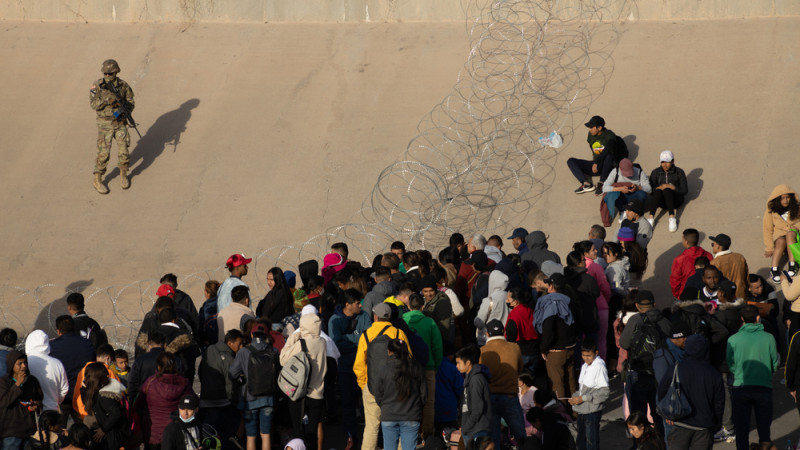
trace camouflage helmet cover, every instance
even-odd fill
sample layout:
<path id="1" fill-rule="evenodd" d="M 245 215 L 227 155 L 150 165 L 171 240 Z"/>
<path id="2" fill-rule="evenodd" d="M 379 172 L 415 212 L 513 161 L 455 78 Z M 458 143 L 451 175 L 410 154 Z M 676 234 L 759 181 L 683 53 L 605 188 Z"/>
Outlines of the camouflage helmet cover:
<path id="1" fill-rule="evenodd" d="M 101 72 L 104 73 L 119 73 L 120 69 L 118 63 L 113 59 L 109 59 L 105 61 L 104 61 L 102 65 Z"/>

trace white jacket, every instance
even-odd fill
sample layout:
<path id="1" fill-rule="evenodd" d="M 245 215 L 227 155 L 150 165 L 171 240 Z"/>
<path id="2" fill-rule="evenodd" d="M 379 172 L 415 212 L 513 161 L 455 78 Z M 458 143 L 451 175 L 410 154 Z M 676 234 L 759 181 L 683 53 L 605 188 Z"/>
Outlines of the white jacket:
<path id="1" fill-rule="evenodd" d="M 50 356 L 50 346 L 47 334 L 41 330 L 35 330 L 28 335 L 25 344 L 25 352 L 27 356 L 30 373 L 38 380 L 44 395 L 43 404 L 44 410 L 51 410 L 60 411 L 60 405 L 69 391 L 67 375 L 63 365 L 58 359 Z"/>

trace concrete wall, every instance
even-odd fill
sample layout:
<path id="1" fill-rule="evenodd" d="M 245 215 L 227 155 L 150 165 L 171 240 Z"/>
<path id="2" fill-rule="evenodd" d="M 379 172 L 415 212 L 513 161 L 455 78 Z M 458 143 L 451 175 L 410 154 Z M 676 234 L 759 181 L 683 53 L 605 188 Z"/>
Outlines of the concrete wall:
<path id="1" fill-rule="evenodd" d="M 101 22 L 247 22 L 251 23 L 312 21 L 331 22 L 400 21 L 462 21 L 465 16 L 464 9 L 469 0 L 208 0 L 19 0 L 1 2 L 0 19 L 13 20 Z M 643 20 L 701 19 L 800 16 L 800 1 L 794 0 L 639 0 L 626 17 Z M 606 2 L 587 0 L 570 0 L 561 4 L 566 8 L 571 8 L 574 1 L 576 10 L 582 9 L 579 5 L 589 3 L 593 8 Z M 624 8 L 625 0 L 608 0 L 612 10 Z"/>

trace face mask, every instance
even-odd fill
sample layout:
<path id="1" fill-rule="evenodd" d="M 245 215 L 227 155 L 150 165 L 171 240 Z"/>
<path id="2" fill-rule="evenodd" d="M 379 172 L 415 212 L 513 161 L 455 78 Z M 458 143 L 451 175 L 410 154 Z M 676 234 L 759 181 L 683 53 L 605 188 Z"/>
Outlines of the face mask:
<path id="1" fill-rule="evenodd" d="M 189 423 L 193 421 L 194 420 L 195 416 L 193 416 L 187 419 L 184 419 L 181 415 L 180 418 L 183 423 Z"/>

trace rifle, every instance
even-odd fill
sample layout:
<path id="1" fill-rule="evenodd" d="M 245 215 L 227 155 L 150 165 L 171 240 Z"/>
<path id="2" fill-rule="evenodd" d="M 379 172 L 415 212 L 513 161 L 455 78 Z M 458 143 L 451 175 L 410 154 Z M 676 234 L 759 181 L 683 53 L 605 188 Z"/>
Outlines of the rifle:
<path id="1" fill-rule="evenodd" d="M 142 137 L 131 114 L 132 109 L 133 109 L 129 102 L 121 97 L 114 85 L 104 80 L 99 87 L 108 90 L 114 94 L 120 106 L 120 111 L 115 110 L 114 113 L 115 117 L 122 116 L 127 123 L 127 125 L 135 130 L 140 138 L 141 139 Z"/>

